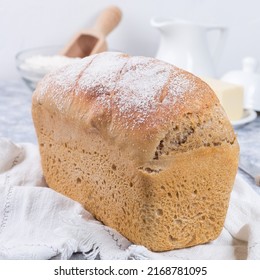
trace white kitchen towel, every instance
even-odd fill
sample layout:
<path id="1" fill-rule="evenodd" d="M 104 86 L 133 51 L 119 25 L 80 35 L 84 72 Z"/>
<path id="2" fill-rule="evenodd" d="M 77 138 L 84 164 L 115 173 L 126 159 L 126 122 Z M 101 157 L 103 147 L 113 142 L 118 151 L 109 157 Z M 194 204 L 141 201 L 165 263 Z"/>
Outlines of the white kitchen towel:
<path id="1" fill-rule="evenodd" d="M 78 203 L 58 193 L 47 187 L 42 174 L 38 146 L 31 144 L 14 144 L 9 139 L 0 138 L 0 259 L 42 259 L 59 258 L 66 259 L 72 257 L 73 253 L 80 252 L 85 259 L 209 259 L 260 259 L 260 197 L 241 177 L 237 176 L 232 193 L 228 212 L 224 228 L 220 236 L 214 241 L 203 245 L 195 246 L 191 248 L 175 250 L 161 253 L 153 253 L 142 246 L 134 245 L 114 230 L 95 220 L 92 215 L 88 212 Z"/>

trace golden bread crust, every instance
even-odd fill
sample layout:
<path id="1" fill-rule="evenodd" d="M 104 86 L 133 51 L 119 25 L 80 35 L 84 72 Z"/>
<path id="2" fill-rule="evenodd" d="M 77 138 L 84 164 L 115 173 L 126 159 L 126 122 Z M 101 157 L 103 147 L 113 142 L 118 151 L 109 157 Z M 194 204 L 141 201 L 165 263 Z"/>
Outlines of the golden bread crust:
<path id="1" fill-rule="evenodd" d="M 196 245 L 216 238 L 222 229 L 238 164 L 239 147 L 232 127 L 216 96 L 209 86 L 197 77 L 176 67 L 153 58 L 139 57 L 131 57 L 125 54 L 108 52 L 86 58 L 81 61 L 58 70 L 48 75 L 41 81 L 33 95 L 32 112 L 39 143 L 44 174 L 50 187 L 80 202 L 93 214 L 104 223 L 116 229 L 133 242 L 144 245 L 155 251 L 160 251 Z"/>

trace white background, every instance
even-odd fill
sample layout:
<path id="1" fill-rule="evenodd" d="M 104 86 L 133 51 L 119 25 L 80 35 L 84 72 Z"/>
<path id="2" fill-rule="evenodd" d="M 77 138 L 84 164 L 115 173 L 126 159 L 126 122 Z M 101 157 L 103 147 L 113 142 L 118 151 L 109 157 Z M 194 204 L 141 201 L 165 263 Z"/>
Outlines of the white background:
<path id="1" fill-rule="evenodd" d="M 123 19 L 120 25 L 108 38 L 110 48 L 136 55 L 155 56 L 159 42 L 159 32 L 150 26 L 150 18 L 154 16 L 176 17 L 200 22 L 226 25 L 229 29 L 229 34 L 222 57 L 217 66 L 218 76 L 230 70 L 241 68 L 241 59 L 245 56 L 253 56 L 260 61 L 260 0 L 254 0 L 94 0 L 0 0 L 0 80 L 16 79 L 18 75 L 15 66 L 15 54 L 21 50 L 34 47 L 65 44 L 75 32 L 84 27 L 90 27 L 98 13 L 109 4 L 116 4 L 123 10 Z"/>

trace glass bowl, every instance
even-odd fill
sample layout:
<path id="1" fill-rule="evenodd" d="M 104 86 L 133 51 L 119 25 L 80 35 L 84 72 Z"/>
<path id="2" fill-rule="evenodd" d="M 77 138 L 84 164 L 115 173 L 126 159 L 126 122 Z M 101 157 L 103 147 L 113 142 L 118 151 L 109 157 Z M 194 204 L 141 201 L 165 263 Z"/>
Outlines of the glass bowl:
<path id="1" fill-rule="evenodd" d="M 53 70 L 68 64 L 75 60 L 80 58 L 70 58 L 63 56 L 59 55 L 59 53 L 62 48 L 61 46 L 48 46 L 46 47 L 41 47 L 32 49 L 24 50 L 18 53 L 15 58 L 16 62 L 16 66 L 19 73 L 21 77 L 29 88 L 34 91 L 36 87 L 38 82 L 49 72 Z"/>

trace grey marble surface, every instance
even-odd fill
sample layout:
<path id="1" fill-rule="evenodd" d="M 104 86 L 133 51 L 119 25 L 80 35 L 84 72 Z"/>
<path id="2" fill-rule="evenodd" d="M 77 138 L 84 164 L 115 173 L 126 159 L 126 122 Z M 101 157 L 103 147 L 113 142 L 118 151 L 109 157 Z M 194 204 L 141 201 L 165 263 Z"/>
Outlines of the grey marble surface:
<path id="1" fill-rule="evenodd" d="M 256 120 L 246 125 L 236 129 L 236 134 L 237 132 L 238 139 L 240 146 L 240 163 L 244 165 L 250 169 L 254 169 L 260 176 L 260 116 L 258 112 L 258 116 Z M 256 185 L 252 177 L 248 176 L 244 171 L 239 170 L 239 172 L 253 188 L 257 192 L 260 194 L 260 186 L 256 186 Z"/>
<path id="2" fill-rule="evenodd" d="M 31 116 L 31 101 L 32 93 L 21 80 L 15 81 L 0 81 L 0 137 L 10 138 L 13 142 L 31 142 L 36 144 L 37 141 Z M 246 125 L 236 129 L 241 152 L 240 153 L 241 161 L 246 164 L 257 167 L 260 173 L 260 117 L 258 114 L 258 118 L 254 121 Z M 260 194 L 260 187 L 255 186 L 254 180 L 243 171 L 238 171 L 252 187 L 257 192 Z"/>
<path id="3" fill-rule="evenodd" d="M 32 120 L 31 115 L 31 101 L 32 93 L 26 86 L 22 81 L 0 81 L 0 137 L 5 137 L 10 139 L 15 142 L 30 142 L 35 143 L 37 142 Z"/>

